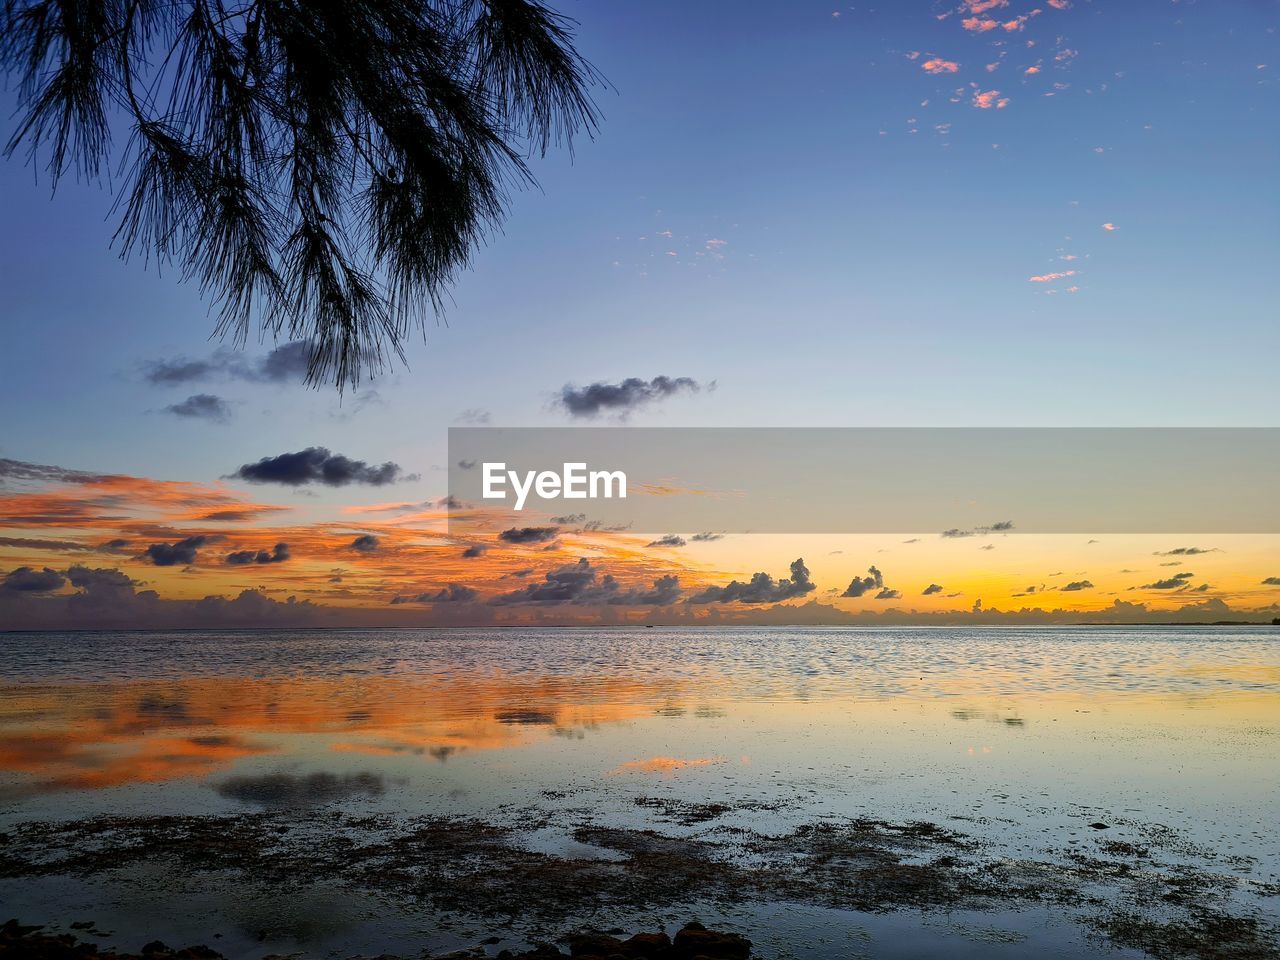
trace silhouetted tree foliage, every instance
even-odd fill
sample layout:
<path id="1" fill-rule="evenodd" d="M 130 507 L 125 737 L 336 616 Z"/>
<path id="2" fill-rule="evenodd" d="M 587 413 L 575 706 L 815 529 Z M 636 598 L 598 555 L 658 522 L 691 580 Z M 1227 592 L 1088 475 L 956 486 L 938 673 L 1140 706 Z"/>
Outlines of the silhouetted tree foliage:
<path id="1" fill-rule="evenodd" d="M 120 220 L 115 236 L 125 259 L 135 253 L 178 264 L 217 303 L 218 331 L 243 341 L 255 317 L 273 334 L 312 340 L 309 380 L 344 386 L 401 353 L 405 335 L 440 308 L 445 290 L 476 247 L 501 220 L 509 187 L 532 182 L 525 158 L 595 128 L 599 116 L 588 91 L 600 78 L 574 48 L 570 22 L 534 0 L 120 0 L 5 0 L 0 54 L 6 73 L 19 76 L 21 110 L 7 149 L 46 158 L 54 183 L 69 171 L 112 183 Z M 112 137 L 128 127 L 128 143 L 114 158 Z"/>

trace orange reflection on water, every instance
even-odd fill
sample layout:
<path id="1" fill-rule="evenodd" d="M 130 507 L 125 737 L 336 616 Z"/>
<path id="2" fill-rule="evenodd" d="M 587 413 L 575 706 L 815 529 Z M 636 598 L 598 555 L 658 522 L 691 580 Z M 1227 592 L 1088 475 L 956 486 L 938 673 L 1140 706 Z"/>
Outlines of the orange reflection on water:
<path id="1" fill-rule="evenodd" d="M 208 775 L 244 757 L 284 749 L 275 740 L 282 736 L 311 735 L 332 738 L 323 746 L 330 751 L 445 758 L 464 750 L 516 748 L 555 733 L 563 734 L 647 716 L 671 693 L 671 681 L 537 679 L 495 677 L 465 680 L 333 679 L 206 679 L 51 687 L 0 687 L 0 770 L 38 789 L 90 789 Z"/>
<path id="2" fill-rule="evenodd" d="M 666 776 L 671 776 L 678 771 L 690 767 L 701 767 L 724 763 L 726 758 L 720 757 L 686 759 L 664 756 L 656 756 L 649 758 L 625 762 L 608 772 L 612 776 L 627 773 L 636 773 L 659 774 Z"/>

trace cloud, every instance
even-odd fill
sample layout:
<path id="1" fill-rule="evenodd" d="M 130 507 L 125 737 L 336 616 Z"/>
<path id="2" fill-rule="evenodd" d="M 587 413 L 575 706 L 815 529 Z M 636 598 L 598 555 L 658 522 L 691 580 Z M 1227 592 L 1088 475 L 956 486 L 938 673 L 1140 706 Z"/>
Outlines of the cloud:
<path id="1" fill-rule="evenodd" d="M 1180 547 L 1166 551 L 1153 553 L 1153 555 L 1160 556 L 1190 556 L 1206 554 L 1216 552 L 1220 552 L 1218 548 Z"/>
<path id="2" fill-rule="evenodd" d="M 410 603 L 434 604 L 439 603 L 470 603 L 475 601 L 479 595 L 477 591 L 471 587 L 459 584 L 449 584 L 434 592 L 424 592 L 412 597 L 403 597 L 398 595 L 392 599 L 391 604 L 396 605 Z"/>
<path id="3" fill-rule="evenodd" d="M 990 18 L 969 17 L 962 20 L 962 27 L 968 31 L 978 33 L 984 33 L 994 29 L 1000 25 L 998 21 Z"/>
<path id="4" fill-rule="evenodd" d="M 370 534 L 363 534 L 355 537 L 349 548 L 362 553 L 372 553 L 378 551 L 380 544 L 380 540 L 377 536 Z"/>
<path id="5" fill-rule="evenodd" d="M 938 57 L 934 57 L 927 60 L 922 63 L 922 69 L 931 74 L 956 73 L 959 69 L 959 64 L 953 61 L 948 61 Z"/>
<path id="6" fill-rule="evenodd" d="M 456 462 L 459 469 L 466 470 L 474 469 L 477 465 L 478 461 L 473 459 L 463 459 Z"/>
<path id="7" fill-rule="evenodd" d="M 868 576 L 862 578 L 854 577 L 841 596 L 848 598 L 856 598 L 861 597 L 872 590 L 882 589 L 884 585 L 884 579 L 880 570 L 872 565 L 868 570 Z"/>
<path id="8" fill-rule="evenodd" d="M 874 599 L 881 600 L 900 599 L 902 595 L 900 591 L 886 587 L 878 592 Z"/>
<path id="9" fill-rule="evenodd" d="M 942 586 L 935 583 L 930 583 L 922 592 L 922 596 L 928 596 L 940 593 L 945 589 Z"/>
<path id="10" fill-rule="evenodd" d="M 1094 589 L 1094 585 L 1088 580 L 1072 581 L 1059 589 L 1064 592 L 1077 592 L 1087 590 Z"/>
<path id="11" fill-rule="evenodd" d="M 224 561 L 230 565 L 261 565 L 281 563 L 288 561 L 291 557 L 289 544 L 281 542 L 276 544 L 273 551 L 259 550 L 247 550 L 234 552 L 227 555 Z"/>
<path id="12" fill-rule="evenodd" d="M 974 14 L 980 14 L 992 9 L 1002 8 L 1008 6 L 1009 0 L 965 0 L 962 10 Z"/>
<path id="13" fill-rule="evenodd" d="M 513 544 L 526 544 L 545 543 L 555 540 L 559 531 L 559 527 L 552 526 L 548 527 L 532 527 L 510 528 L 499 533 L 498 538 L 505 542 Z"/>
<path id="14" fill-rule="evenodd" d="M 1140 589 L 1165 590 L 1180 589 L 1187 586 L 1187 581 L 1194 577 L 1194 573 L 1190 572 L 1181 572 L 1169 578 L 1156 581 L 1152 583 L 1142 585 Z"/>
<path id="15" fill-rule="evenodd" d="M 687 542 L 684 538 L 674 534 L 668 534 L 657 540 L 652 541 L 647 544 L 648 547 L 683 547 L 687 545 Z"/>
<path id="16" fill-rule="evenodd" d="M 100 474 L 69 469 L 61 467 L 0 458 L 0 482 L 15 481 L 23 482 L 44 483 L 97 484 L 119 479 L 116 475 Z"/>
<path id="17" fill-rule="evenodd" d="M 982 109 L 992 109 L 990 108 L 1002 109 L 1007 106 L 1009 102 L 1009 98 L 1001 98 L 999 90 L 994 89 L 987 91 L 978 91 L 974 93 L 972 100 L 972 104 L 975 108 Z"/>
<path id="18" fill-rule="evenodd" d="M 996 533 L 1007 533 L 1015 529 L 1015 523 L 1010 520 L 996 522 L 986 526 L 980 526 L 972 529 L 952 528 L 944 531 L 939 535 L 944 538 L 964 538 L 976 536 L 986 536 Z"/>
<path id="19" fill-rule="evenodd" d="M 462 551 L 461 556 L 466 559 L 472 559 L 480 557 L 487 551 L 487 547 L 481 544 L 472 544 Z"/>
<path id="20" fill-rule="evenodd" d="M 1078 271 L 1074 270 L 1069 270 L 1061 272 L 1052 272 L 1041 275 L 1028 277 L 1028 282 L 1039 283 L 1046 283 L 1078 275 Z"/>
<path id="21" fill-rule="evenodd" d="M 1117 228 L 1115 224 L 1110 222 L 1102 224 L 1102 229 L 1107 232 L 1114 232 Z"/>
<path id="22" fill-rule="evenodd" d="M 487 410 L 479 408 L 469 408 L 460 412 L 455 418 L 454 423 L 473 425 L 486 425 L 490 423 L 491 419 L 491 413 Z"/>
<path id="23" fill-rule="evenodd" d="M 649 381 L 638 378 L 629 378 L 617 383 L 596 382 L 582 388 L 567 384 L 560 391 L 557 401 L 572 417 L 590 418 L 606 412 L 623 416 L 640 407 L 682 392 L 697 393 L 704 387 L 691 378 L 658 376 Z"/>
<path id="24" fill-rule="evenodd" d="M 221 539 L 222 537 L 198 535 L 185 538 L 174 543 L 154 543 L 148 546 L 143 556 L 156 566 L 184 566 L 196 563 L 199 548 Z"/>
<path id="25" fill-rule="evenodd" d="M 0 621 L 14 629 L 186 628 L 308 626 L 332 623 L 342 612 L 290 597 L 286 603 L 274 600 L 255 590 L 245 590 L 233 598 L 211 596 L 196 600 L 165 600 L 153 590 L 137 590 L 138 583 L 118 569 L 74 565 L 64 572 L 75 593 L 38 593 L 0 590 Z"/>
<path id="26" fill-rule="evenodd" d="M 753 604 L 777 602 L 801 596 L 817 589 L 801 557 L 790 564 L 790 577 L 777 580 L 765 572 L 756 572 L 748 582 L 734 580 L 723 586 L 709 586 L 690 599 L 689 603 L 735 603 Z"/>
<path id="27" fill-rule="evenodd" d="M 185 357 L 146 362 L 143 366 L 143 379 L 154 386 L 170 386 L 216 379 L 263 383 L 279 383 L 303 380 L 307 373 L 314 346 L 308 339 L 285 343 L 259 358 L 249 358 L 238 352 L 222 347 L 206 359 L 192 359 Z"/>
<path id="28" fill-rule="evenodd" d="M 57 571 L 46 567 L 42 570 L 36 570 L 28 566 L 23 566 L 10 571 L 0 584 L 1 590 L 25 593 L 45 593 L 57 590 L 63 586 L 66 581 L 65 577 Z"/>
<path id="29" fill-rule="evenodd" d="M 297 486 L 315 483 L 338 487 L 354 483 L 376 486 L 387 485 L 400 479 L 401 467 L 391 461 L 375 466 L 336 454 L 323 447 L 311 447 L 298 452 L 263 458 L 256 463 L 242 465 L 231 477 L 254 483 L 274 483 Z"/>
<path id="30" fill-rule="evenodd" d="M 1267 577 L 1260 583 L 1264 585 L 1280 586 L 1280 577 Z"/>
<path id="31" fill-rule="evenodd" d="M 611 573 L 600 576 L 600 571 L 585 557 L 576 562 L 557 568 L 545 574 L 543 580 L 528 584 L 521 589 L 493 598 L 492 603 L 498 605 L 530 603 L 548 605 L 573 604 L 577 605 L 636 606 L 667 606 L 676 602 L 680 596 L 679 580 L 675 575 L 667 575 L 656 578 L 649 589 L 634 587 L 625 589 Z"/>
<path id="32" fill-rule="evenodd" d="M 218 794 L 227 798 L 264 807 L 277 808 L 311 807 L 360 796 L 377 797 L 384 792 L 384 780 L 379 776 L 368 772 L 340 775 L 325 772 L 318 772 L 303 776 L 284 773 L 276 773 L 259 776 L 241 776 L 228 779 L 216 787 Z"/>
<path id="33" fill-rule="evenodd" d="M 256 364 L 245 379 L 279 383 L 289 381 L 301 381 L 306 377 L 314 347 L 309 340 L 300 340 L 287 343 L 274 349 Z"/>
<path id="34" fill-rule="evenodd" d="M 209 394 L 196 394 L 179 403 L 164 407 L 164 412 L 188 419 L 202 419 L 226 424 L 231 418 L 232 412 L 230 405 L 220 397 Z"/>
<path id="35" fill-rule="evenodd" d="M 691 542 L 711 542 L 723 539 L 723 534 L 708 532 L 701 532 L 690 537 Z"/>
<path id="36" fill-rule="evenodd" d="M 0 547 L 58 552 L 74 552 L 91 551 L 96 548 L 78 542 L 32 538 L 0 537 Z"/>

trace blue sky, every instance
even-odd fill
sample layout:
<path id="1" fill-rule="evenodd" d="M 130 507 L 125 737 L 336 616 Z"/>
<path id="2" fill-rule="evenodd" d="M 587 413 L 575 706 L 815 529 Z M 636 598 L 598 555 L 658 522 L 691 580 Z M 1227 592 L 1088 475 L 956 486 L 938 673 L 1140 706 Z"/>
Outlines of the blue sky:
<path id="1" fill-rule="evenodd" d="M 234 403 L 231 425 L 185 421 L 160 412 L 195 389 L 159 389 L 141 381 L 144 361 L 209 354 L 211 323 L 195 291 L 110 253 L 107 193 L 66 181 L 54 199 L 17 158 L 0 166 L 6 348 L 0 356 L 0 398 L 11 413 L 0 441 L 0 456 L 157 477 L 211 480 L 252 459 L 316 444 L 423 473 L 423 492 L 441 492 L 445 429 L 464 409 L 485 409 L 497 425 L 565 423 L 548 401 L 562 385 L 670 374 L 718 385 L 636 413 L 632 422 L 677 425 L 1274 425 L 1277 406 L 1277 116 L 1277 3 L 1073 0 L 1069 9 L 1013 0 L 988 14 L 1003 19 L 1041 9 L 1020 31 L 969 32 L 951 7 L 906 2 L 878 5 L 636 2 L 560 6 L 580 21 L 580 48 L 615 86 L 598 94 L 605 119 L 598 138 L 535 164 L 542 188 L 514 196 L 507 224 L 457 284 L 447 323 L 410 348 L 411 368 L 377 380 L 372 402 L 279 386 L 215 382 L 199 387 Z M 977 109 L 973 96 L 996 89 L 1005 108 Z M 923 70 L 930 58 L 957 65 L 954 73 Z M 1037 284 L 1027 279 L 1070 270 L 1076 275 Z"/>

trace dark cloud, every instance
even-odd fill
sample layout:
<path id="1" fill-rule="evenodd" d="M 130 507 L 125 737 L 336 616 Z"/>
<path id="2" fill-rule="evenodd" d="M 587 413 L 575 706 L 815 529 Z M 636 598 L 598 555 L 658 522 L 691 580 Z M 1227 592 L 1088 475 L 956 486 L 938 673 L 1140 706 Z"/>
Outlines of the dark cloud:
<path id="1" fill-rule="evenodd" d="M 801 596 L 817 589 L 801 557 L 790 565 L 790 577 L 777 580 L 765 572 L 756 572 L 749 581 L 743 582 L 735 580 L 724 586 L 709 586 L 690 599 L 688 603 L 729 603 L 734 602 L 752 604 L 777 602 Z"/>
<path id="2" fill-rule="evenodd" d="M 723 538 L 723 534 L 708 532 L 703 532 L 694 535 L 690 538 L 691 542 L 709 542 L 716 541 Z"/>
<path id="3" fill-rule="evenodd" d="M 1094 585 L 1088 580 L 1083 580 L 1079 581 L 1073 581 L 1060 588 L 1062 592 L 1076 592 L 1094 589 Z"/>
<path id="4" fill-rule="evenodd" d="M 257 519 L 266 510 L 262 508 L 249 508 L 245 509 L 228 509 L 211 511 L 198 517 L 197 521 L 208 522 L 221 522 L 236 523 L 251 522 Z"/>
<path id="5" fill-rule="evenodd" d="M 98 552 L 111 553 L 116 553 L 123 552 L 131 545 L 129 540 L 117 538 L 105 542 L 97 547 Z"/>
<path id="6" fill-rule="evenodd" d="M 1280 586 L 1280 577 L 1268 577 L 1261 581 L 1262 585 L 1267 585 Z"/>
<path id="7" fill-rule="evenodd" d="M 357 535 L 350 545 L 351 549 L 364 553 L 372 553 L 377 551 L 380 545 L 380 541 L 377 536 L 369 534 Z"/>
<path id="8" fill-rule="evenodd" d="M 143 376 L 146 381 L 154 385 L 163 386 L 177 385 L 207 379 L 223 368 L 222 360 L 195 360 L 179 357 L 167 360 L 151 361 L 144 364 Z"/>
<path id="9" fill-rule="evenodd" d="M 337 454 L 332 454 L 325 447 L 311 447 L 301 451 L 263 458 L 256 463 L 242 465 L 231 477 L 255 483 L 274 483 L 297 486 L 315 483 L 338 487 L 354 483 L 378 486 L 390 484 L 401 478 L 401 468 L 391 461 L 375 466 Z"/>
<path id="10" fill-rule="evenodd" d="M 584 513 L 571 514 L 551 517 L 551 522 L 555 524 L 566 525 L 579 525 L 585 522 L 587 518 Z"/>
<path id="11" fill-rule="evenodd" d="M 148 546 L 143 556 L 156 566 L 183 566 L 192 564 L 196 561 L 199 549 L 222 538 L 199 535 L 185 538 L 174 543 L 156 543 Z"/>
<path id="12" fill-rule="evenodd" d="M 872 565 L 868 571 L 868 576 L 862 578 L 854 577 L 847 588 L 841 595 L 842 597 L 853 598 L 861 597 L 871 591 L 884 588 L 884 580 L 881 571 Z"/>
<path id="13" fill-rule="evenodd" d="M 449 584 L 434 592 L 424 592 L 412 597 L 397 596 L 392 599 L 391 604 L 422 603 L 426 604 L 445 603 L 470 603 L 475 601 L 479 595 L 477 591 L 471 587 L 459 584 Z"/>
<path id="14" fill-rule="evenodd" d="M 38 464 L 10 459 L 0 458 L 0 482 L 13 481 L 26 481 L 40 483 L 54 482 L 84 484 L 101 482 L 113 478 L 107 475 L 69 469 L 50 465 Z"/>
<path id="15" fill-rule="evenodd" d="M 227 401 L 215 395 L 207 394 L 194 394 L 182 402 L 164 407 L 164 412 L 188 419 L 203 419 L 213 422 L 226 423 L 231 419 L 232 410 Z"/>
<path id="16" fill-rule="evenodd" d="M 234 552 L 227 555 L 224 561 L 230 565 L 261 565 L 287 562 L 291 557 L 290 546 L 286 543 L 282 542 L 276 544 L 273 551 L 259 550 L 247 550 Z"/>
<path id="17" fill-rule="evenodd" d="M 137 582 L 116 568 L 90 568 L 80 565 L 76 565 L 69 568 L 67 572 L 68 579 L 73 586 L 91 593 L 95 592 L 99 593 L 133 589 Z"/>
<path id="18" fill-rule="evenodd" d="M 474 469 L 477 465 L 479 461 L 472 459 L 465 459 L 457 461 L 457 467 L 463 470 L 469 470 Z"/>
<path id="19" fill-rule="evenodd" d="M 594 417 L 603 413 L 611 413 L 623 416 L 639 407 L 681 392 L 698 392 L 703 387 L 691 378 L 658 376 L 649 381 L 638 378 L 629 378 L 617 383 L 596 382 L 582 388 L 571 385 L 564 385 L 557 398 L 557 402 L 573 417 Z"/>
<path id="20" fill-rule="evenodd" d="M 944 587 L 935 583 L 930 583 L 922 592 L 922 596 L 928 596 L 940 593 L 943 591 Z"/>
<path id="21" fill-rule="evenodd" d="M 670 534 L 664 536 L 657 540 L 652 541 L 647 544 L 648 547 L 683 547 L 687 545 L 687 541 L 683 538 L 674 534 Z"/>
<path id="22" fill-rule="evenodd" d="M 27 593 L 45 593 L 57 590 L 63 586 L 67 579 L 60 572 L 46 567 L 42 570 L 36 570 L 28 566 L 23 566 L 10 571 L 0 584 L 0 589 L 8 591 Z"/>
<path id="23" fill-rule="evenodd" d="M 1153 555 L 1160 556 L 1193 556 L 1215 552 L 1219 552 L 1219 548 L 1180 547 L 1167 551 L 1157 552 Z"/>
<path id="24" fill-rule="evenodd" d="M 1158 580 L 1152 583 L 1142 585 L 1140 589 L 1166 590 L 1179 589 L 1187 586 L 1187 581 L 1194 577 L 1193 572 L 1181 572 L 1169 578 Z"/>
<path id="25" fill-rule="evenodd" d="M 886 587 L 878 592 L 873 599 L 880 600 L 900 599 L 902 595 L 900 591 Z"/>
<path id="26" fill-rule="evenodd" d="M 666 606 L 676 602 L 681 595 L 677 576 L 669 575 L 656 578 L 649 589 L 637 587 L 625 588 L 610 574 L 603 574 L 586 557 L 575 562 L 548 572 L 541 581 L 531 583 L 520 589 L 494 598 L 492 602 L 498 605 L 533 603 L 547 605 L 566 604 L 612 606 Z"/>
<path id="27" fill-rule="evenodd" d="M 194 359 L 183 357 L 148 362 L 143 365 L 143 377 L 146 382 L 158 386 L 170 386 L 216 379 L 266 383 L 301 382 L 306 376 L 313 350 L 312 343 L 306 339 L 283 344 L 261 357 L 251 358 L 227 348 L 220 348 L 206 359 Z"/>
<path id="28" fill-rule="evenodd" d="M 0 589 L 0 622 L 11 629 L 78 629 L 207 628 L 224 627 L 253 628 L 318 626 L 334 622 L 340 611 L 290 597 L 286 602 L 276 601 L 255 590 L 245 590 L 233 598 L 211 596 L 196 600 L 164 600 L 153 590 L 139 590 L 138 583 L 118 569 L 72 565 L 64 574 L 76 592 L 22 592 Z"/>
<path id="29" fill-rule="evenodd" d="M 961 538 L 977 536 L 985 536 L 995 533 L 1006 533 L 1013 530 L 1015 526 L 1014 521 L 999 521 L 987 526 L 981 526 L 970 529 L 953 528 L 944 531 L 939 535 L 945 538 Z M 905 541 L 909 543 L 916 541 Z"/>
<path id="30" fill-rule="evenodd" d="M 513 544 L 528 544 L 545 543 L 555 540 L 558 534 L 559 528 L 555 526 L 548 527 L 533 527 L 511 528 L 498 533 L 499 539 L 505 542 Z"/>
<path id="31" fill-rule="evenodd" d="M 490 423 L 491 415 L 489 411 L 481 408 L 469 408 L 460 412 L 455 419 L 454 423 L 474 425 L 486 425 Z"/>
<path id="32" fill-rule="evenodd" d="M 223 797 L 270 808 L 291 808 L 316 806 L 356 797 L 378 797 L 385 791 L 384 780 L 379 776 L 365 772 L 338 776 L 327 772 L 319 772 L 303 776 L 281 773 L 258 776 L 242 776 L 229 779 L 218 785 L 216 790 Z"/>
<path id="33" fill-rule="evenodd" d="M 306 378 L 313 352 L 313 344 L 307 340 L 300 340 L 284 344 L 274 349 L 252 367 L 248 379 L 277 383 L 286 382 L 300 382 Z"/>
<path id="34" fill-rule="evenodd" d="M 462 552 L 461 556 L 466 559 L 472 559 L 480 557 L 488 550 L 486 546 L 479 544 L 472 544 Z"/>
<path id="35" fill-rule="evenodd" d="M 59 552 L 75 552 L 90 551 L 94 548 L 76 542 L 33 538 L 22 538 L 0 537 L 0 547 L 4 547 Z"/>

